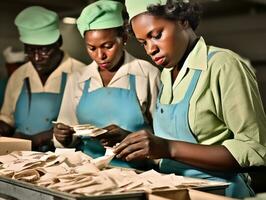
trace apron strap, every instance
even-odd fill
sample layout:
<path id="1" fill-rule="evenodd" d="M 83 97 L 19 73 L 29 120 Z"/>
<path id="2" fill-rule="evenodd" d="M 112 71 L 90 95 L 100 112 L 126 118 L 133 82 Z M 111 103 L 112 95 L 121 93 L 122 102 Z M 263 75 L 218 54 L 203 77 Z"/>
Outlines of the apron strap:
<path id="1" fill-rule="evenodd" d="M 63 72 L 62 71 L 62 76 L 61 81 L 60 90 L 58 94 L 58 98 L 57 99 L 58 105 L 61 105 L 63 95 L 67 79 L 67 73 Z"/>
<path id="2" fill-rule="evenodd" d="M 130 84 L 130 90 L 136 93 L 136 86 L 135 82 L 136 82 L 135 80 L 135 76 L 131 74 L 130 74 L 129 78 Z"/>
<path id="3" fill-rule="evenodd" d="M 89 80 L 86 80 L 84 84 L 83 93 L 85 92 L 88 93 L 88 90 L 90 86 L 91 79 L 87 79 Z"/>
<path id="4" fill-rule="evenodd" d="M 195 71 L 192 78 L 191 82 L 188 88 L 183 100 L 190 100 L 192 95 L 193 95 L 195 89 L 201 73 L 201 70 L 195 70 Z"/>
<path id="5" fill-rule="evenodd" d="M 26 87 L 26 89 L 28 96 L 28 114 L 30 111 L 31 101 L 32 97 L 31 93 L 31 89 L 29 77 L 27 77 L 24 79 L 24 83 Z"/>
<path id="6" fill-rule="evenodd" d="M 24 80 L 24 82 L 28 96 L 28 114 L 30 111 L 32 97 L 31 90 L 30 81 L 29 77 L 26 77 Z M 60 88 L 60 93 L 61 95 L 64 91 L 65 85 L 66 85 L 67 75 L 64 71 L 62 74 L 62 76 Z"/>
<path id="7" fill-rule="evenodd" d="M 62 72 L 62 76 L 60 88 L 60 93 L 62 94 L 64 91 L 67 79 L 67 74 L 68 73 Z"/>
<path id="8" fill-rule="evenodd" d="M 213 56 L 215 54 L 220 51 L 214 51 L 210 53 L 209 53 L 207 57 L 207 61 L 209 61 Z"/>
<path id="9" fill-rule="evenodd" d="M 193 94 L 195 89 L 201 73 L 201 70 L 195 70 L 193 77 L 185 95 L 184 99 L 190 99 Z M 213 56 L 213 55 L 217 53 L 219 51 L 214 51 L 210 53 L 209 53 L 207 57 L 208 62 Z"/>

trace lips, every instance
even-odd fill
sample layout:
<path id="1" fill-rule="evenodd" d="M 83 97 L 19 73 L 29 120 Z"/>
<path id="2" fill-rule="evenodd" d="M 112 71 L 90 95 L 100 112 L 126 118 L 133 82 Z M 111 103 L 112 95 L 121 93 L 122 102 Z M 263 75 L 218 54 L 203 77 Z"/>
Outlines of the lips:
<path id="1" fill-rule="evenodd" d="M 109 64 L 109 62 L 105 62 L 107 63 L 100 63 L 98 64 L 100 68 L 107 68 Z"/>
<path id="2" fill-rule="evenodd" d="M 164 63 L 165 59 L 165 57 L 163 56 L 161 57 L 156 57 L 152 60 L 158 65 L 162 65 Z"/>

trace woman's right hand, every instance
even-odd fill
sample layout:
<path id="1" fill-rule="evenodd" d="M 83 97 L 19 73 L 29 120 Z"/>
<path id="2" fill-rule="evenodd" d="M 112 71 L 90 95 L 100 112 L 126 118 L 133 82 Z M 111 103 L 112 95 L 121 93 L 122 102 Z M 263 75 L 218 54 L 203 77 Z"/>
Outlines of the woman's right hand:
<path id="1" fill-rule="evenodd" d="M 53 133 L 58 142 L 59 142 L 63 145 L 65 146 L 69 145 L 72 141 L 72 137 L 75 132 L 73 128 L 69 126 L 62 123 L 58 123 L 56 124 L 55 124 L 53 129 Z"/>
<path id="2" fill-rule="evenodd" d="M 169 140 L 156 136 L 148 130 L 141 130 L 136 132 L 135 132 L 128 135 L 120 144 L 115 147 L 114 152 L 118 158 L 128 161 L 139 160 L 147 159 L 147 158 L 151 159 L 170 158 L 170 155 Z"/>

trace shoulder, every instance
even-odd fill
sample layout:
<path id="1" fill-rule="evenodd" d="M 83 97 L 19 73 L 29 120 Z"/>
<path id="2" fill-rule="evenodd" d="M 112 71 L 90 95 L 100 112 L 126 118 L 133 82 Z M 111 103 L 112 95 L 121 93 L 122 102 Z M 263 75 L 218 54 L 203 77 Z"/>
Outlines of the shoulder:
<path id="1" fill-rule="evenodd" d="M 156 76 L 160 74 L 160 70 L 155 66 L 151 64 L 151 63 L 147 61 L 142 59 L 136 58 L 128 53 L 127 52 L 128 56 L 127 63 L 125 64 L 129 64 L 129 67 L 134 70 L 138 70 L 136 71 L 143 73 L 143 75 L 148 76 L 154 75 Z"/>
<path id="2" fill-rule="evenodd" d="M 209 55 L 212 54 L 213 54 L 211 58 L 209 59 L 208 64 L 212 71 L 215 70 L 221 71 L 229 73 L 234 72 L 244 72 L 244 73 L 248 71 L 248 72 L 253 74 L 254 72 L 254 70 L 249 61 L 249 60 L 246 59 L 242 57 L 236 53 L 228 49 L 218 48 L 219 47 L 210 46 L 209 49 Z"/>
<path id="3" fill-rule="evenodd" d="M 75 66 L 79 67 L 83 67 L 87 65 L 86 64 L 74 58 L 70 57 L 69 59 L 71 59 L 72 63 L 76 65 Z"/>
<path id="4" fill-rule="evenodd" d="M 64 51 L 64 56 L 63 60 L 60 65 L 59 68 L 66 70 L 66 71 L 73 72 L 82 68 L 86 65 L 80 61 L 70 56 L 65 52 Z"/>
<path id="5" fill-rule="evenodd" d="M 91 64 L 87 65 L 84 64 L 83 66 L 78 69 L 77 69 L 70 74 L 70 79 L 75 80 L 75 82 L 78 82 L 84 80 L 82 79 L 86 80 L 90 78 L 93 74 L 98 73 L 97 68 L 96 66 L 95 68 L 95 63 L 92 62 Z"/>
<path id="6" fill-rule="evenodd" d="M 37 74 L 31 72 L 34 72 L 34 68 L 30 62 L 28 62 L 22 65 L 12 73 L 8 80 L 6 87 L 6 92 L 10 94 L 15 95 L 20 91 L 26 77 L 31 77 L 36 75 Z"/>
<path id="7" fill-rule="evenodd" d="M 9 80 L 13 80 L 14 79 L 15 81 L 20 80 L 22 80 L 29 75 L 31 75 L 30 72 L 30 71 L 34 70 L 32 69 L 33 67 L 30 62 L 28 62 L 24 64 L 17 68 L 11 75 L 9 79 Z"/>

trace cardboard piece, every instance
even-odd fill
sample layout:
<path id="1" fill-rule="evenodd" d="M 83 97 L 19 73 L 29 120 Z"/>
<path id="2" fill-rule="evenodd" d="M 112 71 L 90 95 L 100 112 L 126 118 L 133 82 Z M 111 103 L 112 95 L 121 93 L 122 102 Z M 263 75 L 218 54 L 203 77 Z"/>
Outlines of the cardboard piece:
<path id="1" fill-rule="evenodd" d="M 15 138 L 5 137 L 0 136 L 0 155 L 3 155 L 8 154 L 14 151 L 31 151 L 31 141 L 29 140 Z"/>
<path id="2" fill-rule="evenodd" d="M 183 190 L 164 191 L 160 191 L 149 194 L 147 194 L 147 199 L 150 200 L 237 200 L 235 199 L 219 195 L 209 193 L 196 190 L 192 189 L 181 189 Z"/>

